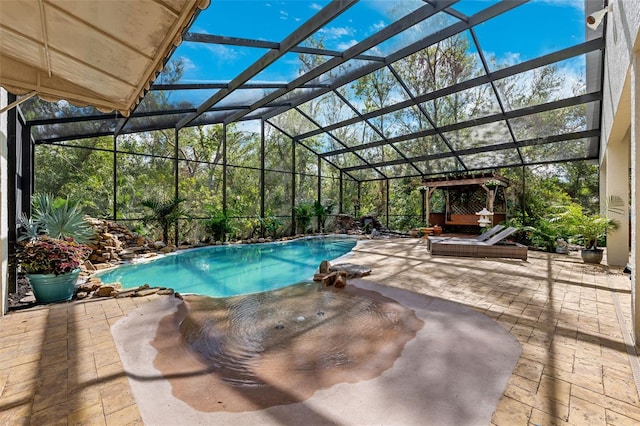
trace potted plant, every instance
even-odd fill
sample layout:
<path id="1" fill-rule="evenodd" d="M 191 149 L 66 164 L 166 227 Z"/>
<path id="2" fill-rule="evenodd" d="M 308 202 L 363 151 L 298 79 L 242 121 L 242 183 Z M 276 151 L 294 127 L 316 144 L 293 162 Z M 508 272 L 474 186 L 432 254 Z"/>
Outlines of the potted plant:
<path id="1" fill-rule="evenodd" d="M 73 297 L 76 282 L 80 273 L 80 267 L 88 258 L 92 249 L 86 245 L 78 243 L 71 238 L 54 238 L 46 235 L 42 235 L 18 242 L 17 246 L 16 257 L 22 271 L 26 273 L 34 292 L 37 301 L 46 303 L 69 300 Z"/>
<path id="2" fill-rule="evenodd" d="M 80 271 L 80 267 L 88 258 L 92 251 L 89 246 L 82 244 L 91 240 L 94 235 L 94 230 L 86 220 L 80 207 L 68 199 L 55 198 L 52 194 L 38 193 L 32 196 L 32 216 L 28 217 L 23 213 L 20 217 L 21 234 L 16 245 L 16 260 L 22 271 L 26 273 L 37 300 L 45 303 L 72 299 Z"/>
<path id="3" fill-rule="evenodd" d="M 567 225 L 573 236 L 582 240 L 583 246 L 581 253 L 582 258 L 585 263 L 592 263 L 599 264 L 602 260 L 603 254 L 603 250 L 598 247 L 598 240 L 604 237 L 611 231 L 618 229 L 620 223 L 613 219 L 605 217 L 600 214 L 587 214 L 580 205 L 573 203 L 566 207 L 566 211 L 560 214 L 559 220 Z M 623 201 L 618 197 L 610 197 L 604 205 L 605 210 L 619 213 Z"/>

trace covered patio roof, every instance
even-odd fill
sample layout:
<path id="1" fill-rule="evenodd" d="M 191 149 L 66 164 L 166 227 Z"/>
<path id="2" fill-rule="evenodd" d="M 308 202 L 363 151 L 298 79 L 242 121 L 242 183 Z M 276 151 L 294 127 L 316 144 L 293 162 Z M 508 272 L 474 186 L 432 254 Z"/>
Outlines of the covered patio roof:
<path id="1" fill-rule="evenodd" d="M 293 4 L 283 2 L 279 18 L 266 14 L 257 29 L 228 2 L 216 1 L 196 17 L 148 93 L 129 117 L 67 107 L 49 111 L 47 116 L 29 115 L 28 124 L 37 143 L 60 144 L 68 140 L 210 124 L 228 124 L 260 120 L 308 149 L 356 181 L 415 176 L 425 176 L 599 158 L 602 87 L 603 27 L 588 29 L 584 18 L 604 6 L 603 0 L 555 3 L 526 1 L 411 0 L 399 2 L 359 1 L 320 1 L 309 4 L 308 15 L 286 20 Z M 127 93 L 119 92 L 118 111 L 132 105 L 151 77 L 145 74 Z M 561 79 L 560 90 L 536 97 L 545 80 Z M 384 87 L 385 94 L 375 102 L 362 93 Z M 550 21 L 574 30 L 555 33 L 545 24 Z M 279 37 L 270 40 L 253 36 L 257 32 Z M 267 7 L 270 3 L 249 2 L 246 7 Z M 175 9 L 194 9 L 196 1 Z M 164 38 L 175 42 L 175 30 Z M 161 51 L 149 69 L 156 69 Z M 144 37 L 131 34 L 129 43 Z M 340 31 L 349 33 L 349 39 L 340 38 Z M 171 27 L 178 30 L 178 20 Z M 205 70 L 196 75 L 191 70 Z M 28 112 L 31 100 L 24 107 Z"/>
<path id="2" fill-rule="evenodd" d="M 210 0 L 94 1 L 9 0 L 0 2 L 0 84 L 10 92 L 17 95 L 39 95 L 43 100 L 56 101 L 63 99 L 79 106 L 91 105 L 104 112 L 117 111 L 125 117 L 144 95 L 150 84 L 162 69 L 165 59 L 181 41 L 181 33 L 191 22 L 198 8 L 205 8 Z"/>

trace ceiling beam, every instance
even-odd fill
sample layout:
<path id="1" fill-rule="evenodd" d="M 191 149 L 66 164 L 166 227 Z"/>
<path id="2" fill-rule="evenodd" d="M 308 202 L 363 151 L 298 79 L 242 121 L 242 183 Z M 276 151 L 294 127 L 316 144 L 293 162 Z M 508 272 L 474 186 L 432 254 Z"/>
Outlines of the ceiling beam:
<path id="1" fill-rule="evenodd" d="M 600 129 L 583 131 L 532 139 L 518 142 L 516 146 L 520 147 L 542 145 L 579 139 L 583 138 L 600 137 Z M 471 148 L 455 151 L 460 156 L 498 151 L 506 149 L 514 149 L 513 141 L 506 143 Z M 431 154 L 413 157 L 408 157 L 411 162 L 417 162 L 433 160 L 454 157 L 450 151 L 441 153 Z M 383 162 L 372 163 L 371 166 L 376 167 L 380 167 L 393 165 L 404 164 L 404 160 L 391 160 Z M 365 166 L 354 166 L 342 169 L 344 171 L 354 171 L 368 168 Z M 493 167 L 502 167 L 496 165 Z"/>
<path id="2" fill-rule="evenodd" d="M 334 89 L 379 69 L 386 65 L 408 56 L 429 46 L 439 42 L 499 15 L 504 13 L 525 3 L 530 0 L 512 0 L 510 1 L 502 1 L 470 17 L 468 21 L 463 21 L 449 26 L 418 41 L 387 56 L 384 64 L 372 63 L 367 66 L 359 68 L 348 74 L 332 82 L 331 88 Z M 327 92 L 329 90 L 322 90 L 307 96 L 302 96 L 293 103 L 294 107 L 298 105 Z M 447 8 L 454 3 L 446 4 L 442 2 L 438 2 L 437 12 Z M 268 114 L 265 119 L 270 118 L 284 111 L 284 109 Z M 412 15 L 422 9 L 418 9 L 408 16 Z M 358 44 L 351 48 L 355 48 L 359 46 Z"/>
<path id="3" fill-rule="evenodd" d="M 226 89 L 229 87 L 229 83 L 194 83 L 188 84 L 155 84 L 151 86 L 151 90 L 160 91 L 187 90 L 218 89 Z M 287 83 L 246 83 L 237 88 L 240 89 L 281 89 L 287 87 Z M 326 88 L 331 86 L 327 84 L 319 84 L 309 83 L 303 86 L 305 88 Z"/>
<path id="4" fill-rule="evenodd" d="M 341 57 L 331 59 L 325 62 L 291 82 L 288 88 L 276 91 L 251 105 L 252 110 L 256 109 L 300 87 L 304 84 L 339 66 L 347 61 L 379 44 L 431 16 L 443 9 L 455 3 L 460 0 L 442 0 L 435 9 L 432 5 L 426 5 L 419 8 L 362 41 L 344 51 Z M 232 122 L 242 117 L 241 112 L 228 118 L 227 123 Z M 385 66 L 385 63 L 379 64 L 380 67 Z M 294 106 L 301 105 L 298 101 Z M 327 93 L 327 89 L 322 93 Z"/>
<path id="5" fill-rule="evenodd" d="M 268 49 L 280 49 L 280 43 L 268 41 L 214 35 L 195 33 L 187 33 L 184 38 L 185 41 L 223 45 L 227 45 Z M 288 51 L 294 53 L 309 54 L 336 57 L 341 57 L 343 52 L 325 49 L 302 46 L 295 46 Z M 355 59 L 384 62 L 384 57 L 369 55 L 357 55 Z"/>
<path id="6" fill-rule="evenodd" d="M 188 115 L 179 121 L 176 125 L 177 129 L 183 128 L 203 113 L 226 97 L 236 89 L 248 81 L 271 64 L 284 55 L 319 29 L 355 4 L 357 0 L 334 0 L 295 30 L 281 42 L 278 49 L 272 49 L 247 68 L 230 82 L 227 89 L 221 89 L 205 101 L 198 107 L 196 112 Z"/>
<path id="7" fill-rule="evenodd" d="M 429 136 L 437 135 L 448 132 L 492 123 L 505 120 L 512 119 L 557 109 L 602 100 L 602 93 L 596 92 L 547 103 L 506 112 L 505 114 L 500 113 L 484 117 L 456 123 L 438 128 L 429 129 L 405 135 L 398 136 L 394 138 L 372 142 L 351 148 L 356 150 L 372 148 L 390 143 L 396 143 Z M 345 150 L 334 150 L 320 155 L 326 156 L 341 154 Z"/>
<path id="8" fill-rule="evenodd" d="M 536 58 L 516 65 L 498 70 L 490 74 L 481 76 L 438 90 L 404 101 L 397 103 L 363 115 L 363 118 L 369 119 L 405 108 L 446 96 L 465 90 L 491 83 L 493 81 L 513 76 L 543 66 L 552 64 L 557 62 L 604 48 L 604 40 L 599 38 Z M 353 118 L 324 127 L 295 137 L 299 139 L 303 139 L 321 133 L 339 128 L 360 121 L 358 118 Z M 294 105 L 298 102 L 291 102 Z"/>

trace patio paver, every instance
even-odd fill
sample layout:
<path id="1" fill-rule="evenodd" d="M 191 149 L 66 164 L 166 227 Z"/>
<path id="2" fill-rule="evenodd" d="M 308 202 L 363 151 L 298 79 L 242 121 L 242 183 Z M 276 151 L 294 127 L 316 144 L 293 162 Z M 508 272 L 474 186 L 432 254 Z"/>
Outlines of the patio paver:
<path id="1" fill-rule="evenodd" d="M 512 333 L 522 345 L 523 352 L 493 417 L 492 425 L 548 424 L 630 425 L 640 423 L 640 401 L 634 373 L 639 357 L 629 357 L 624 333 L 630 331 L 631 311 L 630 281 L 620 268 L 584 265 L 576 254 L 560 255 L 530 251 L 528 261 L 445 257 L 430 257 L 423 241 L 416 239 L 369 240 L 356 248 L 349 262 L 370 266 L 374 272 L 366 279 L 461 303 L 492 318 Z M 10 313 L 0 319 L 0 424 L 98 424 L 117 425 L 142 423 L 110 331 L 110 326 L 123 316 L 158 296 L 134 299 L 100 299 L 44 306 Z"/>

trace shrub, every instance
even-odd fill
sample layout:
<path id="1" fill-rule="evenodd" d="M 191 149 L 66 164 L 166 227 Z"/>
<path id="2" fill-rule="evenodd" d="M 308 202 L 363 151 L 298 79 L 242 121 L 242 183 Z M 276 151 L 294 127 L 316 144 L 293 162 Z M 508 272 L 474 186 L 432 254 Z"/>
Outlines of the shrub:
<path id="1" fill-rule="evenodd" d="M 302 202 L 293 208 L 295 216 L 298 229 L 302 233 L 306 233 L 310 223 L 311 219 L 314 214 L 314 206 L 310 203 Z"/>
<path id="2" fill-rule="evenodd" d="M 208 233 L 213 236 L 215 241 L 224 241 L 226 235 L 232 232 L 233 230 L 230 219 L 227 213 L 222 211 L 213 211 L 211 217 L 205 221 L 205 228 Z"/>
<path id="3" fill-rule="evenodd" d="M 83 244 L 78 243 L 71 238 L 59 239 L 44 235 L 33 239 L 25 240 L 19 243 L 17 249 L 16 258 L 24 272 L 34 274 L 53 274 L 58 275 L 70 272 L 80 267 L 89 256 L 91 252 L 91 248 Z"/>

